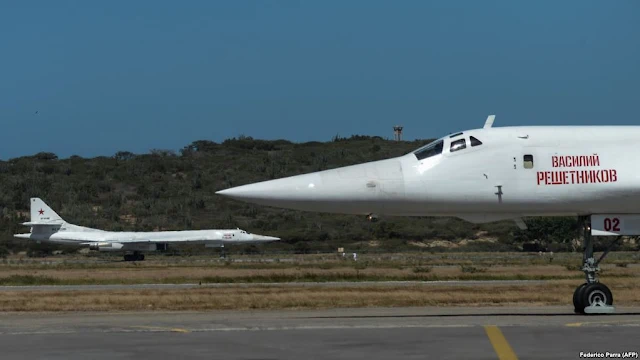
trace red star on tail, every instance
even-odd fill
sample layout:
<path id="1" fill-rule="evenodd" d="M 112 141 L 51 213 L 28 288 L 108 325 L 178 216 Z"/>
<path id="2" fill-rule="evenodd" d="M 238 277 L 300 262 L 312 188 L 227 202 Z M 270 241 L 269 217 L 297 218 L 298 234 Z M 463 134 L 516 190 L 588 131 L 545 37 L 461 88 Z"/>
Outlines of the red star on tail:
<path id="1" fill-rule="evenodd" d="M 41 209 L 38 211 L 40 215 L 43 215 L 44 214 L 44 210 Z"/>

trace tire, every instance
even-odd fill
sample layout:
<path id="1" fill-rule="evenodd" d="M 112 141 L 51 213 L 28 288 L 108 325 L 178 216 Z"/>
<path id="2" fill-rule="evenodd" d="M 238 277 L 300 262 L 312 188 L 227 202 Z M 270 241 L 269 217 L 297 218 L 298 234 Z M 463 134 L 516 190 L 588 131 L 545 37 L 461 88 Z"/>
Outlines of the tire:
<path id="1" fill-rule="evenodd" d="M 609 306 L 613 305 L 613 297 L 612 293 L 609 288 L 605 285 L 601 283 L 593 283 L 583 288 L 581 294 L 579 294 L 582 301 L 582 313 L 584 313 L 584 308 L 592 305 L 599 301 Z"/>
<path id="2" fill-rule="evenodd" d="M 125 254 L 124 257 L 124 261 L 134 261 L 135 259 L 133 255 L 129 254 Z"/>
<path id="3" fill-rule="evenodd" d="M 587 285 L 590 285 L 588 283 L 584 283 L 580 285 L 579 285 L 574 292 L 573 297 L 574 313 L 579 314 L 584 313 L 584 309 L 585 307 L 583 304 L 582 297 L 582 293 L 584 289 Z"/>
<path id="4" fill-rule="evenodd" d="M 139 254 L 138 259 L 138 261 L 144 261 L 145 259 L 145 258 L 144 254 Z"/>

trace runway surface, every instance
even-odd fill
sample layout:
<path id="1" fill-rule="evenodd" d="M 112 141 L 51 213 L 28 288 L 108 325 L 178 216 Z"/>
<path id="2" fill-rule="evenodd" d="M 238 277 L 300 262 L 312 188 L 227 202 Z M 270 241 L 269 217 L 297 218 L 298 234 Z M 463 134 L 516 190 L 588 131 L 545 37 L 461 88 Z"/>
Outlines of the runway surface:
<path id="1" fill-rule="evenodd" d="M 329 288 L 352 287 L 377 287 L 420 286 L 451 286 L 506 285 L 541 284 L 549 281 L 547 280 L 491 280 L 473 281 L 465 280 L 459 281 L 454 280 L 450 281 L 373 281 L 353 282 L 349 281 L 341 282 L 300 282 L 270 283 L 208 283 L 196 284 L 192 283 L 188 284 L 125 284 L 103 285 L 46 285 L 24 286 L 0 286 L 0 292 L 5 291 L 65 291 L 110 290 L 161 289 L 180 289 L 204 287 L 213 288 L 229 288 L 254 287 L 258 286 L 267 287 L 325 287 Z"/>
<path id="2" fill-rule="evenodd" d="M 33 314 L 11 313 L 0 314 L 0 345 L 3 359 L 43 358 L 52 359 L 134 359 L 158 358 L 211 359 L 431 359 L 578 359 L 581 352 L 604 353 L 609 352 L 620 353 L 631 352 L 635 359 L 640 348 L 640 308 L 618 308 L 616 315 L 598 316 L 575 316 L 569 307 L 489 308 L 384 308 L 293 311 L 141 313 L 109 313 Z"/>

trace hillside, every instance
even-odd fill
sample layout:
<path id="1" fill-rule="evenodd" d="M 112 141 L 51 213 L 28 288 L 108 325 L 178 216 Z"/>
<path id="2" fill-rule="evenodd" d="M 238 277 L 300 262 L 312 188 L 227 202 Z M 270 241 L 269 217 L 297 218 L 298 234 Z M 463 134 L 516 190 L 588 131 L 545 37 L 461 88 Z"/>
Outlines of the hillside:
<path id="1" fill-rule="evenodd" d="M 196 141 L 179 151 L 156 150 L 138 155 L 123 151 L 108 157 L 58 159 L 55 154 L 43 153 L 0 162 L 0 239 L 5 246 L 14 250 L 25 248 L 25 243 L 12 240 L 11 234 L 26 231 L 19 223 L 28 220 L 29 197 L 41 197 L 66 220 L 73 223 L 110 230 L 148 231 L 239 227 L 252 232 L 277 236 L 287 240 L 280 244 L 270 245 L 270 249 L 305 252 L 311 250 L 334 251 L 339 246 L 368 251 L 401 250 L 519 250 L 524 243 L 539 240 L 544 248 L 550 245 L 556 250 L 570 250 L 575 233 L 575 221 L 571 219 L 529 219 L 530 231 L 522 232 L 510 222 L 476 225 L 449 218 L 383 218 L 377 223 L 367 222 L 364 217 L 291 211 L 257 206 L 226 199 L 214 194 L 217 190 L 253 182 L 327 169 L 405 154 L 430 141 L 396 142 L 377 137 L 353 136 L 349 138 L 335 138 L 329 142 L 294 143 L 284 140 L 267 141 L 243 137 L 229 139 L 220 144 L 205 140 Z"/>

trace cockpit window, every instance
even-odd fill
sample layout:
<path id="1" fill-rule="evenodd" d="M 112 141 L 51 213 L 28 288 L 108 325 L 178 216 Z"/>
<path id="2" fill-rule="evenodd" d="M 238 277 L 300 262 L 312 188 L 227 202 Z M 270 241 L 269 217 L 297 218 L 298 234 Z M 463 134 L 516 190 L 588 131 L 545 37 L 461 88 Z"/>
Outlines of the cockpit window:
<path id="1" fill-rule="evenodd" d="M 461 150 L 466 148 L 466 141 L 465 138 L 454 141 L 452 141 L 450 147 L 450 152 L 453 152 Z"/>
<path id="2" fill-rule="evenodd" d="M 477 146 L 482 145 L 482 142 L 476 138 L 472 136 L 470 136 L 470 145 L 473 147 Z"/>
<path id="3" fill-rule="evenodd" d="M 431 143 L 426 146 L 415 151 L 414 154 L 418 160 L 422 160 L 433 156 L 441 154 L 443 150 L 443 140 L 439 140 Z"/>
<path id="4" fill-rule="evenodd" d="M 533 155 L 527 154 L 526 156 L 525 154 L 523 158 L 524 162 L 524 168 L 527 169 L 532 169 L 534 165 L 534 162 Z"/>

